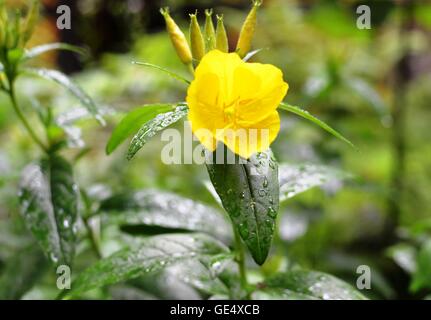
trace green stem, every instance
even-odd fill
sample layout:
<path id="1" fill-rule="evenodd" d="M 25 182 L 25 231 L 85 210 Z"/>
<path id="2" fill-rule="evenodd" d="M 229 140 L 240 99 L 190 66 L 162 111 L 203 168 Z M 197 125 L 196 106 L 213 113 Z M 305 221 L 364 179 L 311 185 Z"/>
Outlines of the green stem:
<path id="1" fill-rule="evenodd" d="M 236 263 L 237 261 L 239 271 L 241 288 L 246 291 L 246 292 L 248 292 L 248 283 L 246 274 L 245 257 L 245 253 L 243 245 L 241 241 L 241 238 L 237 229 L 234 225 L 233 227 L 234 234 L 235 238 L 236 256 Z M 248 297 L 248 293 L 247 293 L 247 297 Z"/>
<path id="2" fill-rule="evenodd" d="M 193 66 L 193 63 L 189 63 L 187 66 L 189 71 L 190 71 L 191 75 L 194 75 L 195 74 L 195 70 Z"/>
<path id="3" fill-rule="evenodd" d="M 30 125 L 27 121 L 24 115 L 18 105 L 15 93 L 13 81 L 9 81 L 9 88 L 8 92 L 12 105 L 13 108 L 16 114 L 24 126 L 31 137 L 34 141 L 44 152 L 48 152 L 48 148 L 45 145 L 39 138 L 33 130 Z"/>
<path id="4" fill-rule="evenodd" d="M 99 259 L 102 259 L 103 257 L 97 237 L 89 223 L 89 219 L 82 219 L 84 220 L 84 224 L 87 230 L 90 242 L 94 252 Z"/>

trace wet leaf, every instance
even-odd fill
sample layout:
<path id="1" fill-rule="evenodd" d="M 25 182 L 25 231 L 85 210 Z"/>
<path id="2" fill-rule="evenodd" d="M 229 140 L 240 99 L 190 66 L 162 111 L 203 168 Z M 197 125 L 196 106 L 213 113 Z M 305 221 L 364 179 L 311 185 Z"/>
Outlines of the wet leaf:
<path id="1" fill-rule="evenodd" d="M 98 288 L 136 278 L 150 273 L 159 271 L 176 263 L 187 261 L 194 259 L 205 261 L 211 261 L 211 257 L 224 253 L 228 253 L 228 249 L 223 244 L 208 236 L 201 234 L 196 234 L 192 235 L 163 235 L 147 238 L 137 241 L 133 246 L 121 250 L 108 257 L 98 261 L 92 266 L 80 273 L 76 279 L 72 284 L 72 289 L 65 293 L 68 297 L 76 296 L 86 291 L 93 289 Z"/>
<path id="2" fill-rule="evenodd" d="M 142 125 L 146 123 L 161 113 L 165 113 L 174 109 L 175 105 L 169 104 L 154 104 L 150 105 L 145 105 L 141 107 L 135 109 L 130 112 L 122 119 L 113 132 L 109 141 L 106 147 L 106 152 L 108 155 L 114 151 L 118 146 L 132 134 L 136 133 Z"/>
<path id="3" fill-rule="evenodd" d="M 319 299 L 326 300 L 363 300 L 367 298 L 350 285 L 335 277 L 321 272 L 299 269 L 295 269 L 287 272 L 278 274 L 270 278 L 265 282 L 268 287 L 271 288 L 287 289 L 298 294 L 309 296 Z"/>
<path id="4" fill-rule="evenodd" d="M 312 296 L 307 295 L 296 292 L 288 289 L 274 288 L 267 288 L 265 289 L 261 289 L 256 291 L 252 293 L 251 298 L 254 300 L 319 300 Z"/>
<path id="5" fill-rule="evenodd" d="M 43 273 L 47 265 L 47 261 L 40 250 L 38 248 L 28 247 L 17 252 L 8 260 L 2 270 L 0 280 L 0 300 L 16 300 L 21 298 L 28 290 L 32 288 L 35 283 Z"/>
<path id="6" fill-rule="evenodd" d="M 26 51 L 22 59 L 26 60 L 31 59 L 47 52 L 55 50 L 63 50 L 75 52 L 79 54 L 84 55 L 87 53 L 83 48 L 65 43 L 48 43 L 50 44 L 45 44 L 33 47 Z"/>
<path id="7" fill-rule="evenodd" d="M 66 88 L 71 94 L 75 96 L 88 111 L 95 117 L 97 121 L 103 125 L 105 123 L 96 105 L 92 99 L 70 78 L 66 75 L 56 70 L 28 68 L 24 70 L 24 71 L 30 74 L 36 75 L 41 77 L 55 82 Z"/>
<path id="8" fill-rule="evenodd" d="M 166 271 L 168 275 L 173 276 L 194 288 L 209 295 L 224 294 L 228 294 L 229 291 L 225 284 L 218 278 L 219 274 L 224 270 L 225 266 L 233 260 L 233 254 L 222 254 L 215 256 L 207 261 L 194 259 L 185 261 L 181 263 L 169 267 Z"/>
<path id="9" fill-rule="evenodd" d="M 336 169 L 321 165 L 305 164 L 298 165 L 292 164 L 280 164 L 279 169 L 280 197 L 280 203 L 310 189 L 319 186 L 324 186 L 332 183 L 336 184 L 351 177 L 349 174 Z"/>
<path id="10" fill-rule="evenodd" d="M 231 237 L 231 229 L 229 224 L 220 212 L 213 208 L 204 204 L 171 193 L 154 190 L 144 190 L 133 193 L 121 194 L 110 197 L 101 203 L 101 210 L 112 212 L 107 217 L 116 223 L 125 226 L 156 226 L 168 229 L 204 232 L 213 235 L 222 240 L 229 240 Z"/>
<path id="11" fill-rule="evenodd" d="M 240 164 L 238 156 L 235 156 L 235 164 L 228 164 L 230 151 L 224 153 L 223 158 L 224 162 L 217 161 L 217 155 L 222 149 L 218 148 L 216 152 L 207 154 L 208 159 L 212 161 L 212 164 L 207 164 L 207 168 L 209 173 L 210 178 L 222 202 L 223 206 L 230 216 L 241 237 L 244 241 L 251 253 L 256 263 L 260 265 L 265 261 L 270 249 L 276 221 L 279 205 L 278 166 L 270 150 L 256 154 L 248 160 L 243 160 Z M 228 149 L 224 147 L 225 152 Z"/>
<path id="12" fill-rule="evenodd" d="M 133 138 L 129 146 L 127 157 L 128 160 L 131 160 L 135 155 L 147 142 L 151 138 L 159 132 L 174 123 L 178 121 L 185 116 L 188 112 L 187 106 L 184 104 L 179 104 L 175 109 L 175 110 L 157 115 L 154 119 L 150 120 L 141 127 L 138 132 Z"/>
<path id="13" fill-rule="evenodd" d="M 71 265 L 75 251 L 75 233 L 74 229 L 78 214 L 77 207 L 77 187 L 74 181 L 72 169 L 69 163 L 62 158 L 56 155 L 52 155 L 48 158 L 44 159 L 38 164 L 32 164 L 26 167 L 23 172 L 20 184 L 20 201 L 21 211 L 25 219 L 26 224 L 45 253 L 54 264 L 64 264 Z"/>

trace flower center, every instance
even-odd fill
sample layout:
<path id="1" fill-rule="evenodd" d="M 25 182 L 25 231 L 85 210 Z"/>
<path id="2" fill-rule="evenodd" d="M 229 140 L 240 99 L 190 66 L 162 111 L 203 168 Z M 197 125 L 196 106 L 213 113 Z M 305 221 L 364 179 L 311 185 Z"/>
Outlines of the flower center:
<path id="1" fill-rule="evenodd" d="M 236 111 L 236 107 L 238 99 L 235 99 L 235 100 L 224 106 L 224 111 L 225 121 L 228 122 L 234 123 L 236 122 L 235 115 Z"/>

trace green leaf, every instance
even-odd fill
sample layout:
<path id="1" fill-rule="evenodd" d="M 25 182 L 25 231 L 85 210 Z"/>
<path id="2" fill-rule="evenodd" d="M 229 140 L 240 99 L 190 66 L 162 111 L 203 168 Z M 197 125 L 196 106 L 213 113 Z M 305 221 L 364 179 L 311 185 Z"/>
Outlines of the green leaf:
<path id="1" fill-rule="evenodd" d="M 411 244 L 401 242 L 392 246 L 385 250 L 385 255 L 389 257 L 402 269 L 408 274 L 414 274 L 417 270 L 417 249 Z"/>
<path id="2" fill-rule="evenodd" d="M 173 78 L 177 80 L 181 81 L 187 84 L 190 84 L 191 82 L 185 78 L 180 75 L 169 70 L 160 66 L 149 63 L 139 62 L 134 61 L 131 63 L 138 65 L 140 65 L 156 69 L 163 72 L 167 74 Z"/>
<path id="3" fill-rule="evenodd" d="M 412 282 L 409 289 L 413 292 L 417 292 L 422 289 L 431 289 L 431 241 L 429 238 L 422 246 L 419 251 L 417 258 L 417 270 L 414 272 Z"/>
<path id="4" fill-rule="evenodd" d="M 128 160 L 131 160 L 135 155 L 147 142 L 151 138 L 159 132 L 174 123 L 178 121 L 182 118 L 187 115 L 188 111 L 187 106 L 183 104 L 179 104 L 175 109 L 175 110 L 157 115 L 155 118 L 149 121 L 142 126 L 138 132 L 133 138 L 129 146 L 127 157 Z"/>
<path id="5" fill-rule="evenodd" d="M 125 226 L 156 226 L 168 229 L 190 231 L 196 231 L 210 234 L 222 240 L 229 240 L 231 237 L 231 230 L 228 222 L 226 221 L 221 213 L 213 208 L 203 204 L 171 193 L 154 190 L 143 190 L 135 193 L 120 194 L 110 197 L 101 203 L 100 210 L 105 211 L 117 212 L 119 214 L 112 214 L 108 215 L 109 219 L 118 224 Z"/>
<path id="6" fill-rule="evenodd" d="M 40 68 L 40 69 L 31 68 L 27 68 L 23 70 L 30 74 L 36 75 L 41 77 L 55 82 L 66 88 L 71 94 L 75 96 L 88 111 L 88 112 L 94 116 L 97 121 L 103 125 L 106 124 L 100 113 L 95 103 L 88 94 L 83 91 L 73 80 L 66 75 L 56 70 L 52 70 Z"/>
<path id="7" fill-rule="evenodd" d="M 16 300 L 21 298 L 28 290 L 32 288 L 35 283 L 40 277 L 45 269 L 47 261 L 40 250 L 33 247 L 28 247 L 15 253 L 15 255 L 8 260 L 2 270 L 0 281 L 0 300 Z"/>
<path id="8" fill-rule="evenodd" d="M 294 269 L 285 273 L 281 273 L 273 276 L 264 282 L 270 288 L 276 288 L 287 289 L 298 294 L 309 296 L 319 299 L 328 300 L 364 300 L 367 298 L 350 285 L 339 279 L 331 275 L 320 272 L 301 269 Z"/>
<path id="9" fill-rule="evenodd" d="M 78 213 L 77 208 L 77 187 L 73 178 L 72 168 L 68 162 L 59 156 L 52 155 L 48 158 L 42 160 L 40 164 L 32 164 L 26 167 L 23 172 L 20 184 L 20 201 L 21 211 L 25 219 L 26 225 L 31 231 L 45 253 L 51 260 L 55 264 L 64 264 L 71 265 L 74 256 L 76 239 L 75 234 L 75 224 L 77 220 Z"/>
<path id="10" fill-rule="evenodd" d="M 272 241 L 279 204 L 278 166 L 270 150 L 258 153 L 247 160 L 241 159 L 235 155 L 235 164 L 229 164 L 228 160 L 231 154 L 230 151 L 226 152 L 227 148 L 223 147 L 225 151 L 223 164 L 217 161 L 217 153 L 222 152 L 221 148 L 216 149 L 216 152 L 208 155 L 212 163 L 206 163 L 210 178 L 222 202 L 223 206 L 230 216 L 241 237 L 244 241 L 252 255 L 256 263 L 260 265 L 266 260 Z"/>
<path id="11" fill-rule="evenodd" d="M 106 147 L 106 152 L 108 155 L 114 151 L 124 140 L 132 134 L 137 132 L 141 126 L 161 113 L 165 113 L 174 109 L 175 105 L 169 104 L 152 104 L 150 105 L 145 105 L 139 108 L 133 110 L 126 115 L 120 122 L 113 132 L 109 141 Z"/>
<path id="12" fill-rule="evenodd" d="M 293 197 L 314 187 L 321 186 L 329 182 L 336 181 L 341 181 L 352 177 L 348 174 L 339 170 L 325 166 L 308 164 L 303 165 L 285 164 L 280 164 L 279 169 L 280 197 L 280 202 L 284 201 Z"/>
<path id="13" fill-rule="evenodd" d="M 106 258 L 98 261 L 92 266 L 80 273 L 76 279 L 72 284 L 70 291 L 65 293 L 69 297 L 77 296 L 86 291 L 93 289 L 102 287 L 142 276 L 154 272 L 156 272 L 174 264 L 195 259 L 206 261 L 211 261 L 211 257 L 223 253 L 228 253 L 228 249 L 223 244 L 208 236 L 201 234 L 188 235 L 182 234 L 177 235 L 162 235 L 143 239 L 139 241 L 132 247 L 123 249 Z"/>
<path id="14" fill-rule="evenodd" d="M 243 59 L 243 61 L 247 62 L 248 61 L 257 54 L 266 49 L 267 48 L 261 48 L 251 51 L 248 53 L 246 55 Z"/>
<path id="15" fill-rule="evenodd" d="M 312 115 L 307 111 L 301 109 L 301 108 L 287 104 L 288 103 L 281 103 L 279 107 L 280 109 L 291 112 L 312 122 L 339 139 L 343 141 L 349 145 L 353 148 L 356 149 L 352 142 L 351 142 L 343 136 L 338 132 L 322 121 L 318 119 Z"/>
<path id="16" fill-rule="evenodd" d="M 209 295 L 217 295 L 228 294 L 229 290 L 227 287 L 218 277 L 230 263 L 232 263 L 234 257 L 233 253 L 225 253 L 214 256 L 210 259 L 199 259 L 187 260 L 169 267 L 166 271 L 167 274 L 176 278 L 196 289 Z"/>
<path id="17" fill-rule="evenodd" d="M 274 288 L 264 288 L 253 292 L 251 296 L 252 300 L 319 300 L 312 296 L 307 295 L 299 293 L 293 291 L 288 289 Z"/>
<path id="18" fill-rule="evenodd" d="M 48 43 L 50 44 L 45 44 L 33 47 L 25 51 L 24 56 L 21 58 L 24 60 L 32 59 L 33 58 L 49 51 L 56 50 L 65 50 L 75 52 L 79 54 L 83 55 L 87 54 L 86 50 L 80 47 L 72 45 L 65 43 Z"/>

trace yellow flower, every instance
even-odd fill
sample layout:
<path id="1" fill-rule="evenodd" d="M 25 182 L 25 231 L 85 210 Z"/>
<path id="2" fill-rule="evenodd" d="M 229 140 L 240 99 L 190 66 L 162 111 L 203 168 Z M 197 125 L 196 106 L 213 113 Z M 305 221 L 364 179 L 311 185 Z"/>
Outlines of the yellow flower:
<path id="1" fill-rule="evenodd" d="M 288 84 L 284 82 L 281 70 L 269 64 L 249 63 L 244 62 L 236 53 L 224 53 L 214 49 L 204 56 L 196 70 L 195 77 L 188 90 L 187 101 L 189 108 L 188 118 L 191 123 L 193 133 L 208 150 L 215 151 L 217 141 L 222 141 L 230 150 L 244 158 L 248 159 L 254 153 L 266 150 L 275 139 L 280 129 L 280 120 L 277 109 L 287 92 Z"/>

